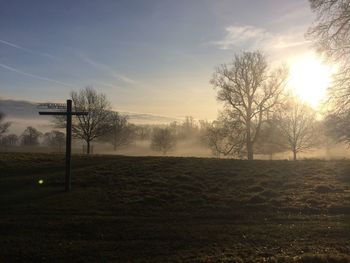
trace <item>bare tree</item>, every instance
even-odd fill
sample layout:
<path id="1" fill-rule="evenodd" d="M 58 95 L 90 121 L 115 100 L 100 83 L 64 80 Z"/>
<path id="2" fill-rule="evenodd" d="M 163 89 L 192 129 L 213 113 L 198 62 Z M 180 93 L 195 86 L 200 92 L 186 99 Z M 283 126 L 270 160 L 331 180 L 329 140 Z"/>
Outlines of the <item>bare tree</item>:
<path id="1" fill-rule="evenodd" d="M 108 123 L 110 127 L 108 131 L 105 135 L 101 136 L 101 141 L 106 141 L 112 144 L 115 152 L 118 148 L 129 145 L 133 140 L 135 136 L 134 134 L 134 130 L 132 125 L 128 123 L 128 116 L 126 116 L 122 115 L 117 112 L 110 112 L 110 117 L 109 115 Z"/>
<path id="2" fill-rule="evenodd" d="M 325 119 L 324 122 L 325 131 L 326 135 L 333 139 L 337 142 L 344 142 L 348 144 L 350 144 L 350 112 L 348 109 L 347 111 L 337 112 L 329 114 Z"/>
<path id="3" fill-rule="evenodd" d="M 287 150 L 289 149 L 288 144 L 285 139 L 281 131 L 278 126 L 279 119 L 274 116 L 264 123 L 261 128 L 260 135 L 257 140 L 255 146 L 255 151 L 261 154 L 268 155 L 271 161 L 273 159 L 273 155 Z"/>
<path id="4" fill-rule="evenodd" d="M 213 155 L 219 158 L 223 155 L 226 156 L 235 156 L 239 157 L 243 154 L 242 150 L 244 147 L 244 132 L 242 127 L 234 127 L 231 125 L 239 125 L 239 122 L 233 122 L 227 121 L 222 115 L 219 119 L 207 125 L 202 139 L 205 143 L 211 150 Z"/>
<path id="5" fill-rule="evenodd" d="M 17 144 L 18 140 L 18 136 L 15 134 L 10 134 L 2 136 L 1 141 L 1 145 L 6 146 L 15 146 Z"/>
<path id="6" fill-rule="evenodd" d="M 193 117 L 191 116 L 186 116 L 185 120 L 179 127 L 178 137 L 181 139 L 187 139 L 196 137 L 197 134 L 198 136 L 198 127 Z"/>
<path id="7" fill-rule="evenodd" d="M 24 131 L 21 136 L 21 141 L 22 145 L 31 146 L 35 146 L 39 145 L 39 138 L 42 134 L 42 133 L 33 127 L 29 126 Z"/>
<path id="8" fill-rule="evenodd" d="M 315 145 L 315 128 L 316 120 L 314 111 L 307 105 L 300 102 L 295 99 L 287 104 L 284 110 L 279 112 L 278 119 L 278 126 L 281 132 L 281 133 L 293 154 L 293 159 L 296 160 L 298 153 L 307 150 L 311 148 Z"/>
<path id="9" fill-rule="evenodd" d="M 5 117 L 5 116 L 1 111 L 0 114 L 0 137 L 5 133 L 7 132 L 9 127 L 10 127 L 11 123 L 10 122 L 6 122 L 4 121 Z"/>
<path id="10" fill-rule="evenodd" d="M 88 115 L 80 115 L 73 119 L 72 124 L 72 128 L 73 136 L 77 138 L 81 139 L 85 141 L 87 145 L 87 154 L 91 153 L 90 152 L 90 145 L 92 141 L 101 136 L 107 133 L 110 129 L 109 119 L 111 106 L 105 95 L 106 94 L 98 93 L 91 87 L 87 87 L 77 92 L 71 92 L 71 96 L 73 104 L 74 111 L 84 111 L 88 112 Z M 55 122 L 57 127 L 61 128 L 65 127 L 66 123 L 65 117 L 56 117 Z"/>
<path id="11" fill-rule="evenodd" d="M 327 115 L 323 120 L 319 121 L 318 122 L 316 128 L 317 144 L 325 149 L 325 155 L 328 160 L 331 156 L 331 150 L 334 145 L 339 142 L 342 142 L 349 143 L 348 139 L 346 139 L 346 136 L 348 136 L 349 127 L 346 128 L 348 129 L 343 129 L 346 127 L 341 127 L 342 122 L 345 118 L 342 118 L 339 122 L 337 118 L 340 116 L 336 116 L 333 119 L 331 115 Z M 344 120 L 349 120 L 349 118 L 347 118 Z M 347 124 L 350 125 L 350 123 Z"/>
<path id="12" fill-rule="evenodd" d="M 152 130 L 151 126 L 149 125 L 137 125 L 135 128 L 135 135 L 137 138 L 138 139 L 143 141 L 144 140 L 149 140 L 151 136 Z"/>
<path id="13" fill-rule="evenodd" d="M 245 128 L 241 137 L 244 142 L 248 160 L 253 160 L 253 150 L 254 144 L 258 138 L 262 123 L 267 119 L 269 113 L 277 103 L 280 94 L 284 86 L 287 76 L 287 71 L 283 67 L 273 71 L 269 70 L 265 57 L 258 51 L 254 52 L 245 52 L 239 55 L 235 55 L 231 64 L 224 64 L 218 67 L 215 72 L 211 82 L 218 91 L 217 96 L 218 100 L 224 102 L 225 112 L 227 118 L 233 128 Z"/>
<path id="14" fill-rule="evenodd" d="M 224 147 L 225 147 L 229 144 L 224 140 L 227 139 L 227 135 L 224 130 L 218 123 L 218 121 L 215 121 L 211 123 L 207 123 L 205 127 L 203 129 L 205 130 L 202 132 L 201 139 L 202 143 L 210 149 L 212 153 L 215 157 L 220 158 L 222 152 Z"/>
<path id="15" fill-rule="evenodd" d="M 308 39 L 314 40 L 315 46 L 318 52 L 331 61 L 336 63 L 338 66 L 338 72 L 333 76 L 334 82 L 329 91 L 331 106 L 337 112 L 349 109 L 350 95 L 350 11 L 350 0 L 309 0 L 311 8 L 317 15 L 314 24 L 309 29 L 306 35 Z"/>
<path id="16" fill-rule="evenodd" d="M 151 142 L 151 149 L 162 152 L 164 156 L 166 153 L 174 148 L 176 144 L 176 140 L 174 135 L 172 134 L 170 129 L 168 128 L 155 128 L 152 135 Z"/>
<path id="17" fill-rule="evenodd" d="M 50 147 L 56 148 L 58 152 L 61 152 L 63 147 L 65 143 L 65 135 L 63 132 L 55 130 L 54 130 L 50 132 L 46 132 L 44 135 L 44 144 Z"/>

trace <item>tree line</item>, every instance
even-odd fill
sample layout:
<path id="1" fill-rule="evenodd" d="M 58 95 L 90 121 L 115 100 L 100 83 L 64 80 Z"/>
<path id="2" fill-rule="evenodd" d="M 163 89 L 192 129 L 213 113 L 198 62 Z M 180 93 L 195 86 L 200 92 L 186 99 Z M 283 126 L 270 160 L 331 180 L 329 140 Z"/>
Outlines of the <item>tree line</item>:
<path id="1" fill-rule="evenodd" d="M 323 138 L 341 139 L 343 135 L 335 132 L 333 127 L 342 126 L 338 131 L 343 129 L 343 122 L 333 117 L 322 120 L 317 120 L 315 111 L 310 107 L 288 92 L 285 88 L 288 71 L 283 67 L 271 70 L 264 55 L 259 51 L 236 54 L 231 63 L 220 65 L 213 75 L 211 82 L 217 92 L 217 99 L 223 103 L 224 108 L 215 121 L 196 121 L 191 117 L 187 117 L 182 123 L 174 122 L 167 125 L 156 126 L 148 125 L 136 125 L 129 122 L 128 117 L 112 110 L 111 105 L 105 94 L 99 93 L 91 87 L 72 92 L 71 97 L 75 111 L 87 111 L 89 115 L 75 116 L 72 125 L 73 136 L 85 142 L 87 155 L 91 152 L 91 142 L 110 143 L 114 151 L 127 146 L 138 140 L 150 140 L 150 149 L 165 154 L 175 149 L 177 143 L 182 141 L 191 140 L 202 146 L 209 148 L 214 156 L 253 159 L 255 154 L 273 155 L 281 152 L 292 151 L 294 161 L 299 153 L 314 147 L 322 146 L 324 142 Z M 44 145 L 61 152 L 65 144 L 65 134 L 59 130 L 65 127 L 65 116 L 56 116 L 52 123 L 56 129 L 46 133 L 42 133 L 33 127 L 27 127 L 20 136 L 13 134 L 5 134 L 10 126 L 10 122 L 6 122 L 2 113 L 0 119 L 0 144 L 5 147 L 18 145 L 27 146 L 33 146 Z M 333 130 L 328 127 L 331 122 Z"/>
<path id="2" fill-rule="evenodd" d="M 115 111 L 111 111 L 109 107 L 109 103 L 104 95 L 95 91 L 92 87 L 88 87 L 79 91 L 78 95 L 84 102 L 76 105 L 80 105 L 79 109 L 83 108 L 89 111 L 92 116 L 79 119 L 77 116 L 73 123 L 73 136 L 78 139 L 84 142 L 86 146 L 84 148 L 87 154 L 91 153 L 91 143 L 95 142 L 103 144 L 109 144 L 114 151 L 127 147 L 137 141 L 149 142 L 149 148 L 154 151 L 159 152 L 165 155 L 170 151 L 174 150 L 178 141 L 198 138 L 199 128 L 192 117 L 187 117 L 183 123 L 173 122 L 168 125 L 137 125 L 130 123 L 127 116 Z M 11 150 L 11 147 L 46 147 L 55 152 L 62 152 L 65 148 L 65 133 L 61 131 L 65 124 L 65 119 L 61 117 L 54 118 L 52 124 L 55 129 L 48 132 L 42 132 L 31 126 L 27 127 L 20 135 L 13 134 L 8 132 L 11 124 L 10 122 L 6 122 L 3 113 L 0 116 L 0 147 Z M 94 109 L 94 107 L 99 107 L 99 109 Z"/>
<path id="3" fill-rule="evenodd" d="M 215 121 L 195 121 L 193 117 L 188 117 L 182 122 L 173 122 L 167 125 L 137 125 L 130 123 L 127 116 L 112 110 L 111 105 L 105 94 L 99 93 L 91 87 L 87 87 L 77 92 L 73 90 L 71 97 L 75 111 L 88 111 L 88 116 L 76 116 L 73 120 L 72 126 L 73 136 L 85 142 L 87 154 L 91 153 L 91 142 L 109 143 L 115 151 L 123 147 L 127 147 L 135 141 L 149 141 L 149 148 L 164 155 L 175 149 L 178 142 L 190 140 L 201 146 L 209 148 L 215 157 L 227 157 L 253 159 L 255 154 L 262 154 L 271 156 L 291 150 L 295 161 L 299 153 L 314 147 L 318 147 L 324 145 L 322 138 L 339 138 L 340 135 L 325 128 L 330 121 L 327 117 L 325 120 L 317 120 L 316 113 L 313 109 L 285 90 L 285 85 L 288 72 L 285 68 L 279 68 L 271 71 L 264 56 L 260 51 L 255 52 L 244 52 L 234 56 L 232 63 L 219 66 L 216 70 L 211 81 L 217 92 L 217 99 L 224 103 L 224 108 Z M 2 113 L 0 119 L 0 145 L 4 147 L 19 145 L 24 146 L 46 146 L 59 152 L 63 151 L 65 144 L 65 134 L 59 130 L 65 127 L 65 117 L 60 116 L 54 117 L 53 124 L 56 129 L 49 132 L 43 133 L 32 127 L 27 127 L 20 136 L 13 134 L 5 134 L 10 126 L 10 122 L 6 122 Z M 341 125 L 340 120 L 336 125 Z"/>
<path id="4" fill-rule="evenodd" d="M 116 151 L 129 146 L 136 142 L 144 142 L 149 145 L 149 149 L 165 155 L 180 147 L 190 147 L 194 145 L 209 149 L 215 157 L 248 158 L 245 148 L 246 137 L 239 134 L 245 130 L 237 130 L 234 121 L 227 116 L 229 112 L 225 111 L 215 121 L 196 120 L 190 116 L 186 117 L 184 121 L 160 125 L 136 125 L 129 122 L 128 117 L 117 112 L 107 110 L 99 111 L 107 117 L 93 120 L 97 115 L 85 120 L 75 119 L 74 136 L 87 144 L 88 141 L 109 145 L 109 149 Z M 278 110 L 263 122 L 253 145 L 253 153 L 268 155 L 272 159 L 274 154 L 291 151 L 296 159 L 298 153 L 311 148 L 324 145 L 322 138 L 326 136 L 323 121 L 316 121 L 315 113 L 312 109 L 296 100 L 285 101 L 278 106 Z M 6 148 L 19 146 L 46 147 L 52 151 L 63 152 L 65 147 L 65 134 L 59 129 L 54 130 L 44 133 L 33 127 L 27 127 L 20 135 L 5 133 L 11 123 L 5 122 L 2 116 L 1 127 L 5 127 L 0 137 L 0 146 Z M 56 118 L 53 122 L 54 128 L 62 128 L 64 124 L 64 119 Z M 87 89 L 96 97 L 103 96 L 91 88 L 82 89 L 82 94 L 86 94 Z M 89 125 L 98 121 L 101 128 L 88 129 Z M 85 146 L 86 154 L 92 151 Z M 95 102 L 90 99 L 85 101 Z M 93 105 L 86 107 L 91 109 Z"/>

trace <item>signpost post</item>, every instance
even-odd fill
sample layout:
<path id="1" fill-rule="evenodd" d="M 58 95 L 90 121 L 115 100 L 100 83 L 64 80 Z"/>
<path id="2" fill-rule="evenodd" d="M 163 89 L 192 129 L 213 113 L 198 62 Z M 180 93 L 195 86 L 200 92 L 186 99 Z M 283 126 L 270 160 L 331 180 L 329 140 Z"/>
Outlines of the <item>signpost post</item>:
<path id="1" fill-rule="evenodd" d="M 68 192 L 71 190 L 71 152 L 72 130 L 72 116 L 74 115 L 78 116 L 83 115 L 88 115 L 88 112 L 82 112 L 84 111 L 78 112 L 73 112 L 72 109 L 72 100 L 67 100 L 66 106 L 65 104 L 52 103 L 40 104 L 39 104 L 38 108 L 42 109 L 42 108 L 50 110 L 62 110 L 60 111 L 39 111 L 40 116 L 41 115 L 49 115 L 62 116 L 66 116 L 66 159 L 65 157 L 66 163 L 65 186 L 65 191 Z M 66 111 L 61 111 L 64 110 Z"/>

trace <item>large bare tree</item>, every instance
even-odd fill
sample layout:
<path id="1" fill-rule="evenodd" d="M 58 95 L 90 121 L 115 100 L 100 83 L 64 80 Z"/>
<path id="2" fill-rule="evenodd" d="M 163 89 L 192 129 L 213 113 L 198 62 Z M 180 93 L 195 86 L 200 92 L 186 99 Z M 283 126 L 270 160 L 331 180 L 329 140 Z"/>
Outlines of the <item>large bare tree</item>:
<path id="1" fill-rule="evenodd" d="M 316 120 L 315 113 L 312 108 L 305 104 L 304 104 L 296 99 L 298 98 L 294 98 L 285 105 L 284 109 L 277 114 L 277 124 L 279 128 L 280 132 L 293 154 L 293 159 L 296 160 L 297 158 L 297 154 L 301 152 L 309 149 L 315 146 L 315 140 L 316 142 L 315 134 Z"/>
<path id="2" fill-rule="evenodd" d="M 241 137 L 244 142 L 248 160 L 253 160 L 253 150 L 254 144 L 258 138 L 262 123 L 268 118 L 268 114 L 272 111 L 274 106 L 278 103 L 279 96 L 284 87 L 285 82 L 287 78 L 287 70 L 282 67 L 272 71 L 269 68 L 265 57 L 261 52 L 245 52 L 235 55 L 231 64 L 224 64 L 218 67 L 215 72 L 211 82 L 217 90 L 217 99 L 223 102 L 227 119 L 230 121 L 232 127 L 244 127 L 242 136 Z M 235 143 L 241 144 L 240 141 Z"/>
<path id="3" fill-rule="evenodd" d="M 110 127 L 109 122 L 109 113 L 111 106 L 104 93 L 99 93 L 91 87 L 86 87 L 78 92 L 72 91 L 71 95 L 75 111 L 84 111 L 88 112 L 88 115 L 78 115 L 73 123 L 72 128 L 73 133 L 75 137 L 82 139 L 86 142 L 87 146 L 87 155 L 90 151 L 91 142 L 97 138 L 105 134 L 109 131 Z"/>
<path id="4" fill-rule="evenodd" d="M 88 115 L 80 115 L 73 118 L 72 123 L 72 127 L 73 137 L 81 139 L 85 141 L 87 145 L 86 150 L 87 154 L 91 153 L 90 152 L 91 146 L 91 142 L 97 138 L 107 133 L 110 129 L 109 119 L 111 106 L 104 93 L 99 93 L 91 87 L 87 87 L 77 92 L 75 91 L 71 91 L 71 96 L 73 104 L 73 111 L 84 111 L 88 112 Z M 57 116 L 54 121 L 58 128 L 64 128 L 66 124 L 66 117 Z"/>
<path id="5" fill-rule="evenodd" d="M 349 109 L 350 97 L 350 13 L 350 0 L 309 0 L 311 8 L 317 15 L 314 24 L 309 29 L 306 35 L 308 39 L 313 40 L 317 51 L 332 62 L 336 63 L 338 66 L 338 71 L 334 76 L 334 82 L 330 90 L 330 100 L 333 110 L 337 112 L 347 110 Z"/>

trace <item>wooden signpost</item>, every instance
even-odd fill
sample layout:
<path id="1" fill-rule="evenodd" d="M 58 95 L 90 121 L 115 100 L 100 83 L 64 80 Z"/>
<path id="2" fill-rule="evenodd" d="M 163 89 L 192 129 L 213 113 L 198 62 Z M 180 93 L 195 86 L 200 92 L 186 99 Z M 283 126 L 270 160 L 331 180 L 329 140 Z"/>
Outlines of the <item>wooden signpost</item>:
<path id="1" fill-rule="evenodd" d="M 72 112 L 72 100 L 67 100 L 67 104 L 51 103 L 39 104 L 38 107 L 40 109 L 46 109 L 51 111 L 39 111 L 40 116 L 41 115 L 66 116 L 66 159 L 65 157 L 66 163 L 65 186 L 65 191 L 68 192 L 71 190 L 71 153 L 72 131 L 72 116 L 75 115 L 79 116 L 80 115 L 88 115 L 88 112 Z M 53 110 L 61 110 L 59 111 L 52 111 Z"/>

